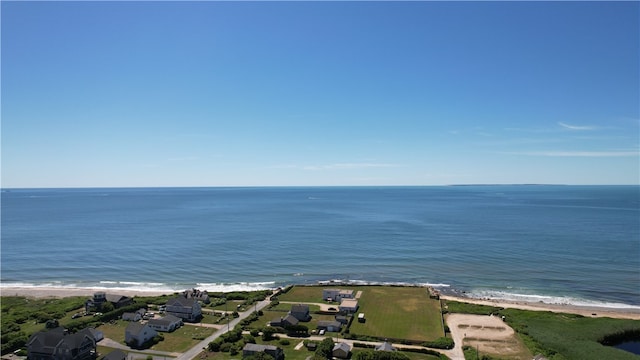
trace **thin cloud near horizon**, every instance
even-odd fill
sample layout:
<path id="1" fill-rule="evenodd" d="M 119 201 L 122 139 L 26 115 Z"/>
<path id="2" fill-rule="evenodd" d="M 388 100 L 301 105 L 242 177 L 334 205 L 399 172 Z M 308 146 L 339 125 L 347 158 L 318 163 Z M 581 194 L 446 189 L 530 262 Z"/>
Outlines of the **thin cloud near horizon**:
<path id="1" fill-rule="evenodd" d="M 584 131 L 588 131 L 595 130 L 598 128 L 594 126 L 589 126 L 573 125 L 562 122 L 557 122 L 559 123 L 557 124 L 566 129 L 573 130 Z"/>

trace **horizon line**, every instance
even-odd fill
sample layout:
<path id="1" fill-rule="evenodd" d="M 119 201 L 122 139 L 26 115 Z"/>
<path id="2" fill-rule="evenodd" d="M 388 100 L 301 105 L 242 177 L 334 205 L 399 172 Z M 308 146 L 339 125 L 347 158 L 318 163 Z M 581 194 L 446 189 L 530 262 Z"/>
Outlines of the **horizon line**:
<path id="1" fill-rule="evenodd" d="M 640 186 L 640 183 L 632 184 L 581 184 L 559 183 L 454 183 L 452 184 L 412 185 L 196 185 L 190 185 L 182 186 L 178 185 L 164 186 L 65 186 L 59 187 L 53 186 L 31 187 L 0 187 L 0 191 L 13 190 L 53 190 L 66 189 L 70 190 L 77 189 L 180 189 L 225 188 L 379 188 L 384 187 L 388 188 L 411 187 L 454 187 L 477 186 Z"/>

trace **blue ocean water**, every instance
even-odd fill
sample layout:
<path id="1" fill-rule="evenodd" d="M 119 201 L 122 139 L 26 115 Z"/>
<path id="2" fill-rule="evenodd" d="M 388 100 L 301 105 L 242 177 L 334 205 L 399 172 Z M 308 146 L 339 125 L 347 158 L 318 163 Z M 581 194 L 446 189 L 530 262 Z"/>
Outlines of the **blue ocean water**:
<path id="1" fill-rule="evenodd" d="M 1 200 L 1 286 L 55 286 L 173 290 L 197 287 L 211 291 L 247 288 L 270 288 L 294 283 L 302 284 L 335 279 L 354 282 L 432 284 L 449 291 L 466 291 L 470 296 L 627 307 L 640 307 L 640 187 L 636 186 L 519 186 L 220 188 L 3 189 Z"/>

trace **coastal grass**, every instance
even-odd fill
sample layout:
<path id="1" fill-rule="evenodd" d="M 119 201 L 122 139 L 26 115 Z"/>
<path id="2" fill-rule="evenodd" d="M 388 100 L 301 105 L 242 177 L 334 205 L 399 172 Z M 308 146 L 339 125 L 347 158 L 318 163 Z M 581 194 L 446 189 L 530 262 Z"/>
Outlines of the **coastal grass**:
<path id="1" fill-rule="evenodd" d="M 517 333 L 533 354 L 542 354 L 553 360 L 566 359 L 637 359 L 637 356 L 625 351 L 600 344 L 602 340 L 610 335 L 636 332 L 640 332 L 640 320 L 615 319 L 602 317 L 598 318 L 584 317 L 580 315 L 539 311 L 533 311 L 513 309 L 501 309 L 496 311 L 496 308 L 487 307 L 483 310 L 481 305 L 474 305 L 470 307 L 451 301 L 447 301 L 449 312 L 461 312 L 465 309 L 470 309 L 475 313 L 496 313 L 501 316 L 505 316 L 505 320 Z"/>

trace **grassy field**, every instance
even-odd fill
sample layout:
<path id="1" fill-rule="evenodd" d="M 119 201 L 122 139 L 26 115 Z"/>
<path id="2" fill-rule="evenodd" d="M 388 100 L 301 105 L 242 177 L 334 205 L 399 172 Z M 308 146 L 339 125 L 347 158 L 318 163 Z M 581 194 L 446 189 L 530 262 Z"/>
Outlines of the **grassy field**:
<path id="1" fill-rule="evenodd" d="M 609 335 L 626 332 L 635 332 L 640 335 L 640 321 L 605 318 L 591 318 L 578 315 L 536 311 L 530 311 L 511 309 L 500 309 L 485 307 L 478 305 L 469 306 L 455 302 L 447 302 L 449 311 L 454 312 L 488 313 L 493 312 L 505 317 L 507 322 L 518 334 L 533 354 L 542 353 L 552 360 L 567 359 L 621 359 L 638 359 L 638 356 L 618 349 L 600 344 L 601 339 Z"/>
<path id="2" fill-rule="evenodd" d="M 417 287 L 392 287 L 373 286 L 365 288 L 359 301 L 360 307 L 359 312 L 365 313 L 367 322 L 361 323 L 354 319 L 350 329 L 351 334 L 365 335 L 383 338 L 406 339 L 420 341 L 430 341 L 445 336 L 441 321 L 439 301 L 430 299 L 426 289 Z"/>
<path id="3" fill-rule="evenodd" d="M 353 286 L 338 286 L 342 289 L 352 289 L 355 293 L 362 291 L 358 313 L 365 313 L 367 320 L 364 324 L 354 320 L 349 333 L 360 335 L 384 338 L 403 339 L 419 341 L 427 341 L 434 340 L 444 335 L 441 319 L 439 302 L 429 298 L 426 288 L 414 287 Z M 322 290 L 326 287 L 314 286 L 298 286 L 279 296 L 279 301 L 307 302 L 323 303 L 322 296 Z"/>

